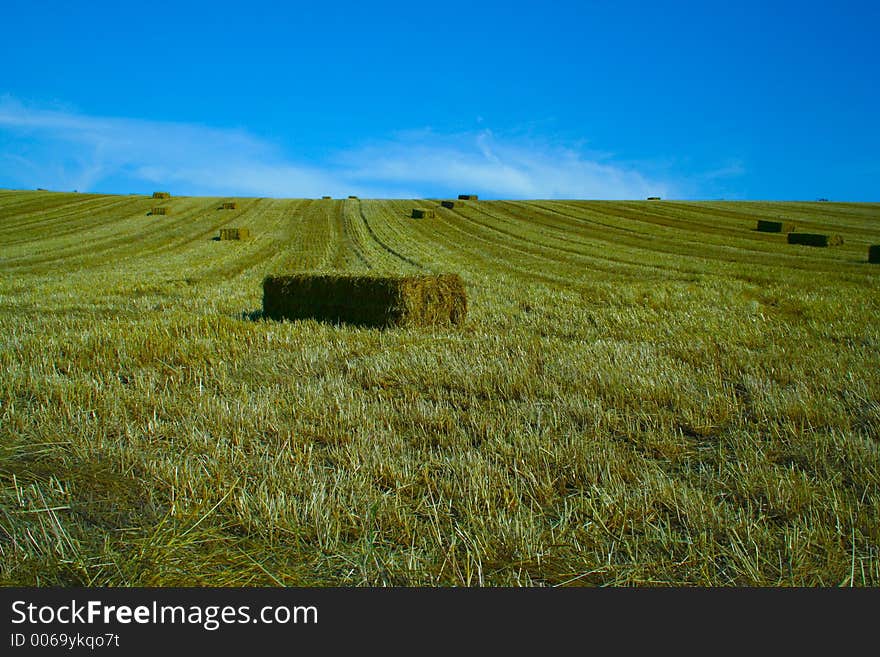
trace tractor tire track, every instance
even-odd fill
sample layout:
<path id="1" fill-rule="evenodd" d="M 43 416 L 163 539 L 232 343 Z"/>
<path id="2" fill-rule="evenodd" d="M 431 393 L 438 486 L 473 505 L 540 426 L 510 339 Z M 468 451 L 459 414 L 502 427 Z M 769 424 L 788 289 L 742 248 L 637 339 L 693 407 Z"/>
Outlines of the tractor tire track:
<path id="1" fill-rule="evenodd" d="M 400 253 L 388 245 L 378 236 L 370 225 L 368 220 L 364 212 L 362 203 L 358 199 L 358 208 L 360 217 L 370 236 L 383 250 L 395 257 L 421 270 L 428 269 L 415 260 Z"/>

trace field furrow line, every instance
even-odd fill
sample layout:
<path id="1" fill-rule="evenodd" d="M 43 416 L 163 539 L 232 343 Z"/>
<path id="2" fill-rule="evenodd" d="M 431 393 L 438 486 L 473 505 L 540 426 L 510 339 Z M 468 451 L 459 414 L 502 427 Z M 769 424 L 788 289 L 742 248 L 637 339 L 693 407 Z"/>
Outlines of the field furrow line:
<path id="1" fill-rule="evenodd" d="M 358 207 L 359 215 L 366 229 L 368 234 L 379 246 L 382 249 L 396 258 L 418 269 L 426 269 L 423 265 L 411 258 L 402 254 L 390 246 L 378 236 L 371 226 L 365 214 L 362 202 L 358 200 Z"/>
<path id="2" fill-rule="evenodd" d="M 333 263 L 336 268 L 342 270 L 373 269 L 373 264 L 366 254 L 364 246 L 370 242 L 358 237 L 358 231 L 356 227 L 360 222 L 358 217 L 355 221 L 350 215 L 357 210 L 349 200 L 341 200 L 339 204 L 338 224 L 341 237 L 339 249 Z"/>

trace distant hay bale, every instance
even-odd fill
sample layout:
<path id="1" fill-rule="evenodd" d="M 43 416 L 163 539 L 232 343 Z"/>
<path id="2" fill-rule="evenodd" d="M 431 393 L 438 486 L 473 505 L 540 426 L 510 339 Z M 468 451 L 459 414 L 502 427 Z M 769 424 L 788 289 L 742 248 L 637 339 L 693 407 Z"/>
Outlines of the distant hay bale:
<path id="1" fill-rule="evenodd" d="M 325 200 L 330 200 L 333 198 L 330 196 L 322 196 L 322 199 Z"/>
<path id="2" fill-rule="evenodd" d="M 760 232 L 777 233 L 790 233 L 796 230 L 796 225 L 792 223 L 766 220 L 758 220 L 757 223 L 756 230 Z"/>
<path id="3" fill-rule="evenodd" d="M 162 192 L 158 191 L 153 193 L 152 198 L 157 199 L 167 199 L 171 197 L 171 196 L 169 192 Z"/>
<path id="4" fill-rule="evenodd" d="M 355 195 L 349 195 L 348 198 L 351 199 L 358 199 L 359 197 Z"/>
<path id="5" fill-rule="evenodd" d="M 263 315 L 270 319 L 309 319 L 374 327 L 429 326 L 462 325 L 465 321 L 467 310 L 466 292 L 463 281 L 457 274 L 403 276 L 307 274 L 271 276 L 263 280 Z"/>
<path id="6" fill-rule="evenodd" d="M 830 235 L 806 233 L 800 233 L 790 232 L 787 236 L 787 242 L 790 244 L 795 244 L 819 247 L 837 246 L 843 244 L 843 240 L 841 236 L 837 235 Z"/>
<path id="7" fill-rule="evenodd" d="M 478 195 L 473 195 L 461 194 L 457 196 L 459 200 L 478 200 Z"/>
<path id="8" fill-rule="evenodd" d="M 868 262 L 871 263 L 880 264 L 880 245 L 869 245 Z"/>
<path id="9" fill-rule="evenodd" d="M 248 228 L 225 228 L 220 230 L 219 240 L 242 240 L 250 238 L 250 232 Z"/>
<path id="10" fill-rule="evenodd" d="M 657 201 L 661 200 L 661 197 L 657 196 L 650 196 L 652 197 L 647 197 L 647 200 L 652 201 L 657 200 Z"/>
<path id="11" fill-rule="evenodd" d="M 432 209 L 423 209 L 416 208 L 412 209 L 411 218 L 435 218 L 435 211 Z"/>
<path id="12" fill-rule="evenodd" d="M 221 209 L 225 210 L 230 209 L 236 209 L 237 207 L 237 203 L 235 202 L 223 202 L 221 206 Z"/>
<path id="13" fill-rule="evenodd" d="M 151 209 L 151 215 L 171 215 L 171 208 L 166 206 L 156 206 Z"/>
<path id="14" fill-rule="evenodd" d="M 454 201 L 441 201 L 441 206 L 445 208 L 452 209 L 454 206 Z"/>

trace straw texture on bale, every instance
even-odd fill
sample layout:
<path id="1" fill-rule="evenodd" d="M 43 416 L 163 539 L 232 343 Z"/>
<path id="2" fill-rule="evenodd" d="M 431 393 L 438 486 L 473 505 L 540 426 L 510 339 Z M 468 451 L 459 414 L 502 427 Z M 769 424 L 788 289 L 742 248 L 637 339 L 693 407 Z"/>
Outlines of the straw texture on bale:
<path id="1" fill-rule="evenodd" d="M 224 229 L 220 229 L 220 234 L 219 236 L 220 240 L 242 240 L 250 237 L 250 232 L 248 228 L 226 228 Z"/>
<path id="2" fill-rule="evenodd" d="M 423 209 L 416 208 L 412 209 L 411 218 L 431 218 L 435 217 L 435 211 L 431 209 Z"/>
<path id="3" fill-rule="evenodd" d="M 869 263 L 880 264 L 880 245 L 869 245 L 868 259 Z"/>
<path id="4" fill-rule="evenodd" d="M 459 200 L 478 200 L 478 196 L 474 195 L 460 194 L 458 197 Z"/>
<path id="5" fill-rule="evenodd" d="M 151 215 L 167 215 L 171 214 L 171 208 L 163 206 L 156 206 L 151 209 Z"/>
<path id="6" fill-rule="evenodd" d="M 235 202 L 223 202 L 221 208 L 225 210 L 230 209 L 236 209 L 237 207 L 237 203 Z"/>
<path id="7" fill-rule="evenodd" d="M 167 199 L 171 197 L 171 196 L 169 192 L 162 192 L 158 191 L 153 193 L 152 198 L 157 199 Z"/>
<path id="8" fill-rule="evenodd" d="M 795 244 L 819 247 L 837 246 L 843 244 L 843 239 L 838 235 L 831 235 L 804 233 L 798 233 L 792 232 L 787 234 L 787 240 L 789 244 Z"/>
<path id="9" fill-rule="evenodd" d="M 263 282 L 263 315 L 271 319 L 308 319 L 373 327 L 429 326 L 460 325 L 464 323 L 467 311 L 466 291 L 462 280 L 457 274 L 403 276 L 304 274 L 266 277 Z"/>
<path id="10" fill-rule="evenodd" d="M 441 206 L 445 208 L 451 209 L 455 206 L 454 201 L 441 201 Z"/>
<path id="11" fill-rule="evenodd" d="M 796 230 L 796 225 L 792 223 L 766 220 L 758 220 L 757 223 L 756 230 L 760 232 L 779 233 L 790 233 Z"/>

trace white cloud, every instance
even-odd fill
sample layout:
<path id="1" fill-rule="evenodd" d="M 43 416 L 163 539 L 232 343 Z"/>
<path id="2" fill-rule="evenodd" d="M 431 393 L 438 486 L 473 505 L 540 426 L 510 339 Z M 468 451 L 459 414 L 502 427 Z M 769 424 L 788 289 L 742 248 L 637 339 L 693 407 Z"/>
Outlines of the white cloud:
<path id="1" fill-rule="evenodd" d="M 426 130 L 398 133 L 390 138 L 345 151 L 329 154 L 323 162 L 304 162 L 285 155 L 278 147 L 243 130 L 214 128 L 203 125 L 84 115 L 73 112 L 29 107 L 7 96 L 0 98 L 0 135 L 5 153 L 0 160 L 0 186 L 13 182 L 19 186 L 127 192 L 131 189 L 107 189 L 107 185 L 161 185 L 178 194 L 244 195 L 286 197 L 343 196 L 349 194 L 376 198 L 441 196 L 460 192 L 477 193 L 486 198 L 593 198 L 610 199 L 643 198 L 650 195 L 675 196 L 676 187 L 665 181 L 651 179 L 604 156 L 585 155 L 578 150 L 536 140 L 498 137 L 489 130 L 445 135 Z"/>

